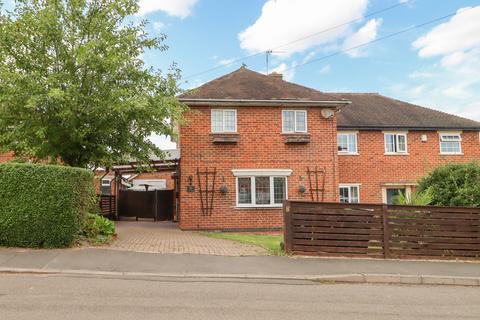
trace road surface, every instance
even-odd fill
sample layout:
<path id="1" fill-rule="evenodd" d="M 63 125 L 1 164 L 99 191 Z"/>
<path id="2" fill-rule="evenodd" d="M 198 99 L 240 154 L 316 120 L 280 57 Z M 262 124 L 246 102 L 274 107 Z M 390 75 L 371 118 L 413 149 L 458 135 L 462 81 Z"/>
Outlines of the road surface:
<path id="1" fill-rule="evenodd" d="M 113 319 L 117 320 L 128 319 L 142 320 L 155 319 L 276 319 L 423 319 L 480 319 L 480 288 L 472 287 L 436 286 L 404 286 L 361 284 L 335 284 L 291 281 L 246 281 L 173 278 L 110 278 L 96 276 L 24 275 L 0 274 L 0 320 L 40 319 L 44 320 L 67 319 Z"/>

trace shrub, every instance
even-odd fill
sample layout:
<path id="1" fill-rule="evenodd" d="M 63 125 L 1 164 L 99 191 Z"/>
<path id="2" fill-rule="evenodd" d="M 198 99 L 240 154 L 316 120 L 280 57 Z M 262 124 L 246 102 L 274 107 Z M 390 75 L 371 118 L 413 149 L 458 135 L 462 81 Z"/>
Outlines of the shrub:
<path id="1" fill-rule="evenodd" d="M 65 247 L 71 245 L 84 222 L 87 213 L 93 205 L 95 200 L 93 181 L 93 174 L 88 170 L 63 166 L 31 164 L 7 163 L 0 165 L 0 246 L 46 248 Z"/>
<path id="2" fill-rule="evenodd" d="M 426 190 L 430 190 L 432 199 L 431 204 L 442 206 L 463 206 L 476 207 L 480 206 L 480 166 L 476 163 L 470 163 L 466 164 L 450 164 L 436 168 L 428 175 L 420 180 L 417 191 L 422 192 Z"/>
<path id="3" fill-rule="evenodd" d="M 112 238 L 115 234 L 115 226 L 113 222 L 97 214 L 89 213 L 84 223 L 81 234 L 87 241 L 95 243 L 102 243 L 106 242 Z"/>
<path id="4" fill-rule="evenodd" d="M 420 206 L 426 206 L 431 204 L 432 202 L 432 193 L 431 189 L 428 189 L 422 192 L 415 192 L 410 195 L 406 195 L 402 193 L 398 194 L 400 195 L 394 199 L 394 204 L 399 205 Z"/>

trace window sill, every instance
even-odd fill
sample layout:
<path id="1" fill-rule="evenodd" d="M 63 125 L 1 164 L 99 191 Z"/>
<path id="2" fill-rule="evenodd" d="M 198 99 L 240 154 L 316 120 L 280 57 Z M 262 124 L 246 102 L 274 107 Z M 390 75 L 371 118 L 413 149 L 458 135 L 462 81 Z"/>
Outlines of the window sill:
<path id="1" fill-rule="evenodd" d="M 282 205 L 276 206 L 235 206 L 234 209 L 239 210 L 253 210 L 278 209 L 276 210 L 284 208 L 283 207 Z"/>
<path id="2" fill-rule="evenodd" d="M 384 153 L 384 155 L 389 156 L 407 156 L 410 154 L 408 153 Z"/>
<path id="3" fill-rule="evenodd" d="M 282 133 L 283 137 L 284 135 L 284 140 L 285 144 L 306 144 L 310 143 L 310 135 L 306 133 Z"/>
<path id="4" fill-rule="evenodd" d="M 356 156 L 361 155 L 358 152 L 356 153 L 343 152 L 339 152 L 338 155 L 341 156 Z"/>
<path id="5" fill-rule="evenodd" d="M 462 156 L 465 154 L 463 153 L 441 153 L 438 155 L 445 156 Z"/>
<path id="6" fill-rule="evenodd" d="M 211 133 L 210 135 L 212 138 L 212 142 L 216 144 L 234 144 L 238 143 L 240 137 L 238 133 Z"/>

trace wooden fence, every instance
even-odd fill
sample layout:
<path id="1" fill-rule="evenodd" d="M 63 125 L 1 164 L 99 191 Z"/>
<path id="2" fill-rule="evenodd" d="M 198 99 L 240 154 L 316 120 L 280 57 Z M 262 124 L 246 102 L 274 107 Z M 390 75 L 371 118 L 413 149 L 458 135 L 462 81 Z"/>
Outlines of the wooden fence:
<path id="1" fill-rule="evenodd" d="M 114 218 L 116 215 L 116 197 L 113 195 L 99 195 L 99 202 L 100 210 L 101 214 L 110 218 Z"/>
<path id="2" fill-rule="evenodd" d="M 392 205 L 350 204 L 286 201 L 284 205 L 285 237 L 285 249 L 288 253 L 327 256 L 350 256 L 384 258 L 399 258 L 476 259 L 480 258 L 480 208 L 400 206 Z"/>

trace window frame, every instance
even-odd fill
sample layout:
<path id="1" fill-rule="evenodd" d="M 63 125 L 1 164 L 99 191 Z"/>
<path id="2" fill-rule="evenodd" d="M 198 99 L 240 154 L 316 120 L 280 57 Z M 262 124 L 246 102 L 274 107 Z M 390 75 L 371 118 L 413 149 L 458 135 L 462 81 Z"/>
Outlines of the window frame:
<path id="1" fill-rule="evenodd" d="M 275 203 L 274 182 L 275 178 L 283 178 L 285 182 L 285 200 L 289 199 L 288 198 L 288 176 L 284 175 L 243 175 L 235 177 L 235 184 L 236 206 L 238 208 L 280 208 L 283 206 L 283 202 L 281 203 Z M 270 204 L 256 204 L 256 191 L 255 193 L 256 185 L 256 181 L 255 181 L 257 177 L 269 177 L 270 187 Z M 238 180 L 241 178 L 250 178 L 250 183 L 251 203 L 239 203 L 239 195 Z"/>
<path id="2" fill-rule="evenodd" d="M 384 149 L 385 155 L 408 155 L 408 132 L 383 132 L 384 134 Z M 392 152 L 387 150 L 387 137 L 388 135 L 392 135 L 396 138 L 394 138 L 394 143 L 395 151 Z M 399 149 L 399 141 L 398 136 L 403 136 L 405 139 L 405 150 L 403 151 L 398 151 Z"/>
<path id="3" fill-rule="evenodd" d="M 235 109 L 220 109 L 213 108 L 211 111 L 210 115 L 211 119 L 211 133 L 216 134 L 233 133 L 237 133 L 237 110 Z M 234 125 L 235 127 L 233 131 L 229 131 L 225 130 L 225 114 L 228 112 L 233 112 L 234 114 Z M 214 128 L 214 117 L 213 115 L 215 111 L 221 111 L 222 113 L 222 130 L 220 131 L 215 131 Z"/>
<path id="4" fill-rule="evenodd" d="M 463 155 L 462 144 L 462 132 L 439 132 L 439 150 L 441 155 Z M 457 152 L 448 152 L 442 151 L 442 142 L 458 142 L 459 146 L 459 151 Z M 445 136 L 456 136 L 458 137 L 458 141 L 442 141 L 442 137 L 444 137 Z"/>
<path id="5" fill-rule="evenodd" d="M 111 182 L 113 179 L 106 178 L 102 178 L 101 181 L 101 186 L 111 186 Z"/>
<path id="6" fill-rule="evenodd" d="M 337 134 L 337 150 L 339 155 L 358 155 L 358 132 L 356 131 L 338 131 Z M 338 142 L 341 135 L 347 136 L 347 151 L 342 151 L 338 150 L 339 146 Z M 354 151 L 350 150 L 350 139 L 351 135 L 355 137 L 355 149 Z"/>
<path id="7" fill-rule="evenodd" d="M 338 189 L 339 191 L 339 199 L 340 203 L 351 203 L 356 204 L 360 203 L 360 188 L 361 184 L 340 184 Z M 343 188 L 348 188 L 348 202 L 341 202 L 340 199 L 340 190 Z M 356 188 L 357 190 L 357 202 L 352 202 L 352 191 L 351 193 L 352 188 Z"/>
<path id="8" fill-rule="evenodd" d="M 300 133 L 304 134 L 308 133 L 308 114 L 307 110 L 302 109 L 302 110 L 289 109 L 285 109 L 283 110 L 282 111 L 282 133 L 285 134 L 291 134 Z M 285 122 L 284 113 L 287 112 L 292 112 L 294 113 L 293 126 L 294 126 L 293 131 L 285 131 Z M 305 115 L 305 130 L 298 130 L 297 127 L 297 113 L 304 113 Z"/>

